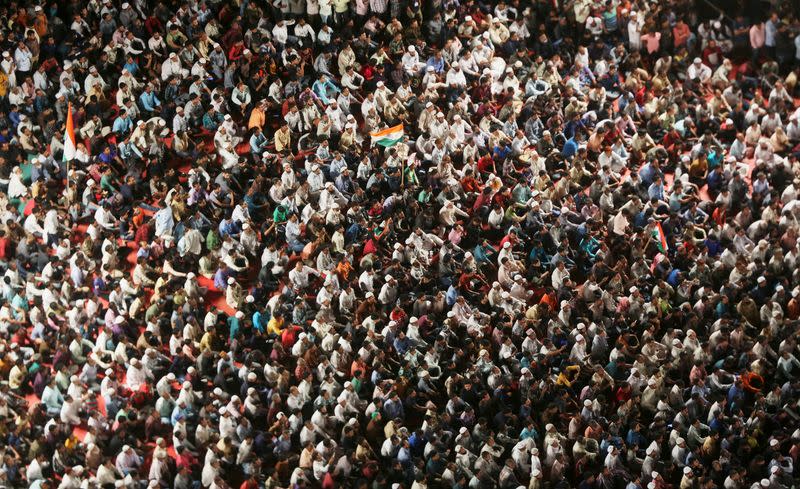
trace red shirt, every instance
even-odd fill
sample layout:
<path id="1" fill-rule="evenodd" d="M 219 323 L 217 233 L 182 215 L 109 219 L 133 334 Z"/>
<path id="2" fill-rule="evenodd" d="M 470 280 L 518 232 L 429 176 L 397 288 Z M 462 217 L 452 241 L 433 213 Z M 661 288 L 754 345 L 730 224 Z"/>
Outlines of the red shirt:
<path id="1" fill-rule="evenodd" d="M 9 252 L 10 243 L 9 239 L 7 237 L 4 237 L 0 238 L 0 260 L 5 260 L 9 257 L 8 250 Z"/>
<path id="2" fill-rule="evenodd" d="M 177 456 L 176 465 L 177 469 L 182 469 L 184 467 L 191 469 L 197 465 L 197 459 L 186 450 L 184 450 L 183 453 Z"/>

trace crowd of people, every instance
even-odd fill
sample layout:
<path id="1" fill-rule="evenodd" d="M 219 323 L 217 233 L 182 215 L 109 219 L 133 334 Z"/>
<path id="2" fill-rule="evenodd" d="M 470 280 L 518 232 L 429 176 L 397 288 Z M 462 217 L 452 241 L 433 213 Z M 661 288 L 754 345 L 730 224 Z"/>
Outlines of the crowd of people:
<path id="1" fill-rule="evenodd" d="M 800 271 L 800 111 L 796 102 L 800 69 L 800 8 L 795 1 L 617 0 L 72 0 L 61 2 L 0 1 L 0 413 L 1 487 L 36 489 L 275 489 L 279 488 L 504 489 L 784 489 L 799 487 L 800 425 Z"/>

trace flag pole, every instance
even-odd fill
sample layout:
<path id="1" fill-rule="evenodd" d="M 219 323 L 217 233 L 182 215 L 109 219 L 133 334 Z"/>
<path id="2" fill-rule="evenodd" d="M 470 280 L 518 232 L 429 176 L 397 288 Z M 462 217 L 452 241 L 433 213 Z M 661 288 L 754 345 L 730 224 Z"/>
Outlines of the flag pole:
<path id="1" fill-rule="evenodd" d="M 66 193 L 67 213 L 69 213 L 69 208 L 71 205 L 71 196 L 70 185 L 71 181 L 70 174 L 71 161 L 74 157 L 75 148 L 73 148 L 71 154 L 67 156 L 66 149 L 66 144 L 67 140 L 72 140 L 74 146 L 74 133 L 72 117 L 71 102 L 68 102 L 68 108 L 67 117 L 65 125 L 64 136 L 65 146 L 62 152 L 62 158 L 66 164 Z"/>
<path id="2" fill-rule="evenodd" d="M 67 210 L 67 214 L 69 214 L 71 204 L 70 181 L 70 160 L 66 158 L 66 192 Z M 68 111 L 67 122 L 71 117 L 71 102 L 68 102 Z M 68 129 L 67 124 L 65 124 L 65 138 L 68 137 L 67 133 Z M 64 155 L 62 149 L 62 157 L 67 156 Z"/>

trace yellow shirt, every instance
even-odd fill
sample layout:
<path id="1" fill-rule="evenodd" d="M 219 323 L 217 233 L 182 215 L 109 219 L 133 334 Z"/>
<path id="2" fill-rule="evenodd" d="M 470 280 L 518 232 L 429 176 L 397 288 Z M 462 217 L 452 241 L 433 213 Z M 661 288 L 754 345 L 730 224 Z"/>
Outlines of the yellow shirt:
<path id="1" fill-rule="evenodd" d="M 267 326 L 267 333 L 270 334 L 280 335 L 282 333 L 282 329 L 284 324 L 284 318 L 278 318 L 274 317 L 270 319 L 270 320 Z"/>
<path id="2" fill-rule="evenodd" d="M 275 148 L 277 152 L 281 152 L 285 150 L 288 150 L 291 144 L 291 132 L 288 130 L 284 131 L 279 129 L 275 134 L 274 138 Z"/>
<path id="3" fill-rule="evenodd" d="M 210 333 L 206 332 L 202 338 L 200 344 L 200 350 L 202 351 L 209 350 L 211 349 L 211 345 L 212 337 Z"/>
<path id="4" fill-rule="evenodd" d="M 256 127 L 262 128 L 265 123 L 265 114 L 263 110 L 257 107 L 251 111 L 248 124 L 248 129 L 252 129 Z M 277 133 L 276 136 L 277 139 Z"/>

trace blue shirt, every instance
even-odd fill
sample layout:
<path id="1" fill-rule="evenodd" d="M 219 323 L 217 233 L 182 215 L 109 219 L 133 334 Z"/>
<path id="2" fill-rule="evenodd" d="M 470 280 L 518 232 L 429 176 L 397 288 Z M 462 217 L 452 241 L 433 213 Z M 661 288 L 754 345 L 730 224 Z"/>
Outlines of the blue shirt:
<path id="1" fill-rule="evenodd" d="M 427 60 L 426 67 L 433 67 L 436 73 L 442 73 L 444 69 L 444 59 L 443 57 L 438 60 L 434 57 L 432 57 Z"/>
<path id="2" fill-rule="evenodd" d="M 646 185 L 650 185 L 653 181 L 658 173 L 658 171 L 650 163 L 646 163 L 648 164 L 643 165 L 639 172 L 639 176 L 641 181 Z"/>
<path id="3" fill-rule="evenodd" d="M 239 319 L 234 316 L 228 316 L 227 322 L 229 329 L 229 337 L 233 340 L 238 332 L 240 328 L 240 323 Z"/>
<path id="4" fill-rule="evenodd" d="M 227 234 L 228 235 L 234 236 L 240 233 L 236 224 L 233 220 L 227 219 L 229 220 L 224 220 L 219 223 L 218 229 L 220 236 L 224 238 Z"/>
<path id="5" fill-rule="evenodd" d="M 650 199 L 655 198 L 659 200 L 663 200 L 663 195 L 664 189 L 663 184 L 658 184 L 654 183 L 649 186 L 648 191 L 648 195 Z"/>
<path id="6" fill-rule="evenodd" d="M 249 142 L 252 152 L 259 154 L 261 154 L 266 146 L 268 142 L 267 138 L 261 133 L 254 134 L 251 137 Z"/>
<path id="7" fill-rule="evenodd" d="M 134 63 L 125 63 L 123 67 L 123 68 L 128 70 L 129 71 L 131 75 L 135 76 L 139 70 L 139 66 L 137 63 L 133 62 Z"/>
<path id="8" fill-rule="evenodd" d="M 153 91 L 149 93 L 145 91 L 140 96 L 140 102 L 144 110 L 151 112 L 161 105 L 160 101 L 158 99 Z"/>
<path id="9" fill-rule="evenodd" d="M 225 268 L 227 269 L 218 269 L 214 276 L 214 284 L 217 289 L 221 291 L 227 289 L 227 280 L 232 274 L 232 270 Z"/>
<path id="10" fill-rule="evenodd" d="M 123 118 L 118 116 L 114 121 L 112 129 L 114 133 L 120 134 L 124 134 L 130 131 L 132 126 L 132 122 L 129 117 Z"/>
<path id="11" fill-rule="evenodd" d="M 258 330 L 262 332 L 266 332 L 266 327 L 270 319 L 269 314 L 260 312 L 261 311 L 257 311 L 253 314 L 252 319 L 253 327 Z"/>
<path id="12" fill-rule="evenodd" d="M 562 156 L 565 158 L 570 158 L 575 155 L 578 149 L 578 144 L 573 140 L 575 139 L 571 138 L 566 141 L 562 150 Z"/>
<path id="13" fill-rule="evenodd" d="M 318 80 L 313 83 L 312 88 L 313 92 L 327 105 L 329 102 L 328 94 L 335 94 L 340 92 L 339 88 L 331 81 L 327 78 L 325 82 L 321 82 Z"/>

